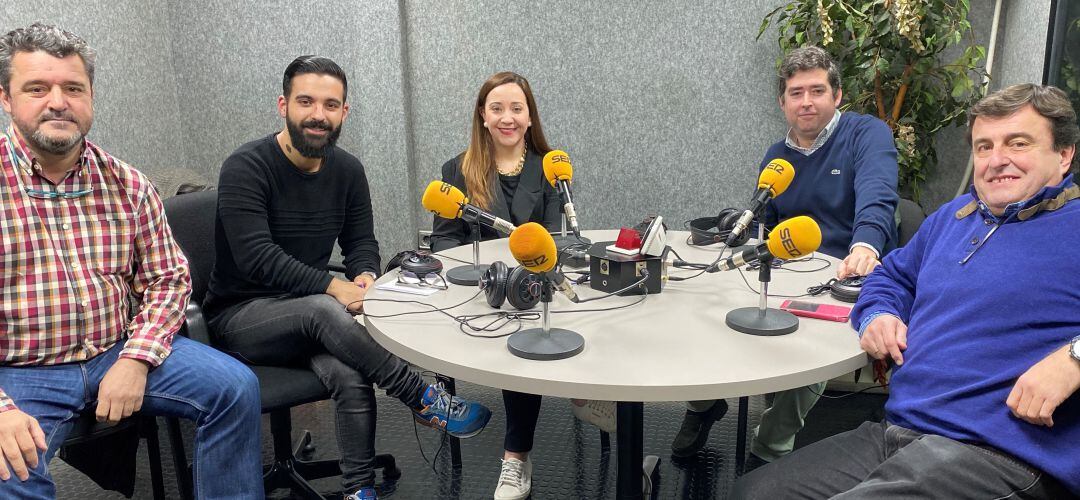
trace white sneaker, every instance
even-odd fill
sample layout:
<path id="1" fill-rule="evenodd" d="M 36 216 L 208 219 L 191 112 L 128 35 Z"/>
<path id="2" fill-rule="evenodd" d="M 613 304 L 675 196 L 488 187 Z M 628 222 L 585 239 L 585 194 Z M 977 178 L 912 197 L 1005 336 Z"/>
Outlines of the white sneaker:
<path id="1" fill-rule="evenodd" d="M 527 460 L 523 461 L 513 458 L 502 460 L 501 472 L 497 486 L 494 495 L 494 500 L 523 500 L 528 497 L 531 491 L 531 480 L 532 466 L 531 462 Z"/>
<path id="2" fill-rule="evenodd" d="M 616 413 L 616 403 L 612 401 L 570 399 L 574 416 L 585 422 L 595 425 L 605 432 L 610 433 L 615 433 L 617 428 Z"/>

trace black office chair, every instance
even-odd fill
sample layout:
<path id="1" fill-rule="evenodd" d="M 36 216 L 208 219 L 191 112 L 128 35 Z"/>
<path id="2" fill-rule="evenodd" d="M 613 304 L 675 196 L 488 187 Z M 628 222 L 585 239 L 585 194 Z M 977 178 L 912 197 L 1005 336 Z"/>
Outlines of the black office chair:
<path id="1" fill-rule="evenodd" d="M 305 430 L 294 448 L 292 444 L 290 409 L 295 406 L 328 399 L 330 393 L 314 372 L 306 368 L 249 365 L 260 382 L 262 412 L 270 414 L 270 426 L 274 449 L 274 461 L 264 473 L 264 487 L 267 492 L 277 488 L 288 487 L 305 498 L 323 500 L 322 496 L 310 485 L 308 481 L 342 474 L 337 460 L 308 460 L 314 450 L 310 432 Z M 217 195 L 216 191 L 202 191 L 171 197 L 164 201 L 165 210 L 175 238 L 188 258 L 192 279 L 192 296 L 187 312 L 186 333 L 190 338 L 211 345 L 207 327 L 199 306 L 205 295 L 216 254 L 214 232 Z M 401 474 L 392 455 L 382 454 L 376 457 L 375 467 L 383 470 L 383 481 L 396 481 Z M 176 449 L 179 436 L 177 423 L 170 420 L 170 437 Z M 190 474 L 185 474 L 186 490 L 181 489 L 186 498 L 190 498 Z M 183 454 L 183 446 L 181 441 L 178 447 Z"/>
<path id="2" fill-rule="evenodd" d="M 97 448 L 101 445 L 95 441 L 124 432 L 133 432 L 146 441 L 148 453 L 153 499 L 160 500 L 165 498 L 161 456 L 155 417 L 137 414 L 114 425 L 97 422 L 93 409 L 87 409 L 76 419 L 59 452 L 61 458 L 78 470 L 82 470 L 81 462 L 84 462 L 84 450 L 78 451 L 80 457 L 67 457 L 67 453 L 83 446 Z M 123 478 L 101 477 L 116 472 L 100 470 L 98 474 L 86 473 L 103 488 L 119 491 L 130 499 L 132 494 L 125 490 Z M 100 449 L 95 449 L 96 455 L 100 458 Z"/>
<path id="3" fill-rule="evenodd" d="M 898 234 L 898 246 L 903 246 L 908 243 L 926 218 L 925 212 L 921 206 L 915 202 L 911 200 L 901 198 L 896 209 L 899 215 Z"/>

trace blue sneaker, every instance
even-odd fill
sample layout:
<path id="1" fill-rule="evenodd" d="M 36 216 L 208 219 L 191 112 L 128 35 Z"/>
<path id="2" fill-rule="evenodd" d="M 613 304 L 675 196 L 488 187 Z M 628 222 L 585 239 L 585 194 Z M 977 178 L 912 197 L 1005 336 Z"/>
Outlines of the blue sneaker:
<path id="1" fill-rule="evenodd" d="M 344 497 L 344 500 L 377 500 L 377 496 L 376 491 L 374 487 L 363 487 L 359 489 L 359 490 L 352 494 Z"/>
<path id="2" fill-rule="evenodd" d="M 478 434 L 484 429 L 491 417 L 491 413 L 489 409 L 478 402 L 465 400 L 449 395 L 441 383 L 428 386 L 421 398 L 421 408 L 413 408 L 414 419 L 419 423 L 432 428 L 443 429 L 452 436 L 462 439 L 472 437 Z"/>

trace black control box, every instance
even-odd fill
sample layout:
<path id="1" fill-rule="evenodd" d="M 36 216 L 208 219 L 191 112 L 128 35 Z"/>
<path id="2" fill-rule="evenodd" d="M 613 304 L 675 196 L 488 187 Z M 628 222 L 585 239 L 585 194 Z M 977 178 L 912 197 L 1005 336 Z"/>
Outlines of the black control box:
<path id="1" fill-rule="evenodd" d="M 590 269 L 589 283 L 593 289 L 609 293 L 623 289 L 641 280 L 643 275 L 642 270 L 647 270 L 648 276 L 644 284 L 650 294 L 661 292 L 664 280 L 662 275 L 666 253 L 662 256 L 627 255 L 607 250 L 607 246 L 614 245 L 613 241 L 593 243 L 588 250 Z M 638 295 L 644 293 L 640 287 L 635 287 L 618 295 Z"/>

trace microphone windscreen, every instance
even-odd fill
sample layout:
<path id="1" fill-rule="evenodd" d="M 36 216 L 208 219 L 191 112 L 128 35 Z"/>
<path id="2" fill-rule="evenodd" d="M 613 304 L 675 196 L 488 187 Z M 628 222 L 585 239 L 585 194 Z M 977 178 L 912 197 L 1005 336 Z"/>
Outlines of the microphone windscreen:
<path id="1" fill-rule="evenodd" d="M 557 263 L 557 251 L 555 242 L 552 237 L 542 225 L 534 222 L 530 222 L 517 227 L 509 236 L 509 248 L 516 261 L 528 270 L 535 273 L 544 273 L 554 268 Z"/>
<path id="2" fill-rule="evenodd" d="M 568 154 L 561 150 L 552 150 L 545 155 L 543 159 L 543 169 L 545 177 L 550 184 L 555 187 L 556 181 L 562 179 L 571 181 L 573 174 L 573 168 L 569 158 Z"/>
<path id="3" fill-rule="evenodd" d="M 790 162 L 783 159 L 777 158 L 769 162 L 759 175 L 758 186 L 759 189 L 768 189 L 773 198 L 777 197 L 787 189 L 792 181 L 794 176 L 794 169 Z"/>
<path id="4" fill-rule="evenodd" d="M 817 223 L 811 218 L 807 216 L 797 216 L 782 222 L 773 229 L 768 237 L 767 244 L 770 254 L 777 258 L 789 260 L 803 257 L 817 250 L 821 242 L 821 232 Z"/>
<path id="5" fill-rule="evenodd" d="M 432 181 L 425 190 L 421 200 L 424 208 L 434 214 L 447 219 L 452 219 L 460 217 L 462 212 L 462 206 L 468 202 L 468 199 L 461 190 L 450 184 L 440 181 Z"/>

